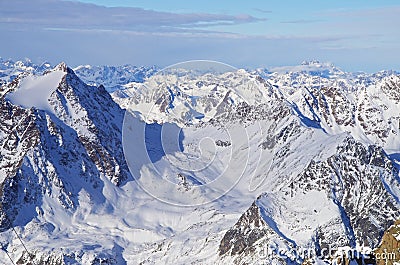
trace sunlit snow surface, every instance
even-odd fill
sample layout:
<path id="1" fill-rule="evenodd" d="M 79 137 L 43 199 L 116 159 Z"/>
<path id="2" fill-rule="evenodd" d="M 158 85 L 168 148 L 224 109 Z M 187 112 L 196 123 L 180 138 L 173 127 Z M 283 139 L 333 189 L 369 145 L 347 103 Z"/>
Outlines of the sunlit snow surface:
<path id="1" fill-rule="evenodd" d="M 57 88 L 60 82 L 62 77 L 66 74 L 64 71 L 53 71 L 41 76 L 29 76 L 24 78 L 21 83 L 18 89 L 6 95 L 6 99 L 12 103 L 20 106 L 26 108 L 30 108 L 35 107 L 35 108 L 49 111 L 53 110 L 49 104 L 48 100 L 51 95 Z"/>

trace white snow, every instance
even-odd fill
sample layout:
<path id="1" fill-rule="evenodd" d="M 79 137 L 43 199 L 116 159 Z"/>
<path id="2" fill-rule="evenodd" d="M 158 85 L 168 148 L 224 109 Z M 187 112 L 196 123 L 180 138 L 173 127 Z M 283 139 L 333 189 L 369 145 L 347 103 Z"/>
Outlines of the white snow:
<path id="1" fill-rule="evenodd" d="M 54 112 L 49 104 L 48 100 L 51 95 L 57 88 L 62 78 L 66 73 L 63 71 L 53 71 L 41 76 L 35 76 L 31 75 L 26 77 L 22 79 L 19 86 L 16 91 L 14 91 L 6 95 L 6 99 L 12 103 L 20 106 L 26 108 L 30 108 L 34 107 L 38 109 L 45 110 L 50 112 Z"/>

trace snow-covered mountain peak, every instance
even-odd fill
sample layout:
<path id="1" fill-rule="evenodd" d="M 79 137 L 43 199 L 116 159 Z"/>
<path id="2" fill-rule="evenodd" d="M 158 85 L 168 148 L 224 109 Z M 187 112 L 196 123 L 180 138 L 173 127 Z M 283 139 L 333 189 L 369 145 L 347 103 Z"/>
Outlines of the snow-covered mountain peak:
<path id="1" fill-rule="evenodd" d="M 16 77 L 22 73 L 29 73 L 40 74 L 44 72 L 52 69 L 52 67 L 50 63 L 46 62 L 44 62 L 39 65 L 34 64 L 31 60 L 27 59 L 20 61 L 5 60 L 1 58 L 0 59 L 0 85 L 2 81 L 3 82 L 7 83 L 13 81 Z"/>
<path id="2" fill-rule="evenodd" d="M 61 100 L 63 99 L 58 97 L 63 94 L 64 98 L 68 93 L 72 92 L 81 98 L 82 102 L 91 98 L 95 94 L 99 92 L 108 95 L 103 86 L 97 88 L 88 86 L 80 80 L 71 68 L 69 68 L 65 62 L 62 62 L 53 68 L 45 71 L 41 74 L 36 74 L 28 71 L 20 73 L 12 82 L 2 88 L 6 100 L 10 101 L 13 105 L 18 105 L 24 108 L 34 108 L 44 110 L 57 116 L 57 110 L 54 105 L 56 99 Z"/>
<path id="3" fill-rule="evenodd" d="M 306 74 L 313 76 L 324 77 L 330 78 L 340 76 L 346 73 L 331 63 L 322 63 L 316 60 L 311 61 L 303 61 L 300 65 L 292 66 L 288 66 L 269 68 L 269 72 L 273 73 L 286 74 L 294 73 L 301 74 L 301 73 Z"/>
<path id="4" fill-rule="evenodd" d="M 319 60 L 313 59 L 315 60 L 311 60 L 307 61 L 307 60 L 301 62 L 301 65 L 319 65 L 321 64 Z"/>
<path id="5" fill-rule="evenodd" d="M 113 66 L 100 66 L 82 65 L 73 69 L 76 74 L 87 84 L 96 86 L 103 85 L 110 92 L 117 91 L 124 88 L 122 87 L 128 83 L 137 82 L 141 83 L 150 76 L 156 73 L 159 69 L 155 66 L 147 67 L 141 66 L 139 67 L 131 65 Z"/>
<path id="6" fill-rule="evenodd" d="M 41 76 L 35 76 L 31 74 L 26 76 L 20 76 L 17 86 L 13 87 L 13 89 L 9 91 L 5 98 L 15 105 L 18 105 L 24 108 L 35 108 L 52 112 L 52 109 L 49 103 L 49 100 L 51 96 L 55 91 L 65 75 L 66 75 L 66 72 L 58 68 L 57 68 L 52 71 L 50 71 L 45 74 Z"/>
<path id="7" fill-rule="evenodd" d="M 194 124 L 208 121 L 224 113 L 229 109 L 233 109 L 243 103 L 253 106 L 271 101 L 272 94 L 274 89 L 256 75 L 250 73 L 242 69 L 237 69 L 231 68 L 222 72 L 215 71 L 205 72 L 201 70 L 197 71 L 193 69 L 182 69 L 183 65 L 178 68 L 164 70 L 150 77 L 143 83 L 134 83 L 128 84 L 122 94 L 118 92 L 113 94 L 116 101 L 122 106 L 132 111 L 137 111 L 141 113 L 143 119 L 149 122 L 153 121 L 164 122 L 176 122 L 182 125 L 187 124 Z"/>
<path id="8" fill-rule="evenodd" d="M 68 67 L 66 63 L 64 62 L 59 63 L 57 66 L 54 67 L 53 71 L 61 71 L 66 73 L 68 71 Z"/>

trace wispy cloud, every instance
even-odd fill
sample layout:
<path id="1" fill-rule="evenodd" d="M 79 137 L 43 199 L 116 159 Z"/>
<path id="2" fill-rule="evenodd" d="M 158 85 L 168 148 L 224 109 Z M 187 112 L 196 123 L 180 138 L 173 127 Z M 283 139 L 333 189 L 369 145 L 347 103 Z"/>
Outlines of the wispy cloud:
<path id="1" fill-rule="evenodd" d="M 321 20 L 312 20 L 304 19 L 300 19 L 298 20 L 291 20 L 283 21 L 280 23 L 289 24 L 304 24 L 317 23 L 323 21 Z"/>
<path id="2" fill-rule="evenodd" d="M 140 36 L 167 37 L 183 37 L 208 38 L 213 37 L 213 38 L 236 39 L 242 39 L 249 38 L 249 36 L 235 33 L 217 31 L 194 29 L 179 29 L 179 28 L 171 30 L 157 31 L 152 32 L 131 30 L 97 29 L 90 29 L 68 28 L 64 28 L 50 27 L 42 29 L 45 31 L 54 32 L 60 32 L 83 33 L 89 33 L 94 34 L 98 33 L 102 34 L 103 33 L 116 35 L 133 36 L 142 37 Z"/>
<path id="3" fill-rule="evenodd" d="M 268 10 L 257 8 L 252 9 L 254 10 L 261 13 L 268 14 L 273 12 L 270 10 Z"/>
<path id="4" fill-rule="evenodd" d="M 55 0 L 15 0 L 11 1 L 0 1 L 0 23 L 15 26 L 30 28 L 82 29 L 121 30 L 144 31 L 150 32 L 159 31 L 164 32 L 169 30 L 173 30 L 185 28 L 190 28 L 194 29 L 215 26 L 225 26 L 257 22 L 263 19 L 247 15 L 207 14 L 209 13 L 189 13 L 185 14 L 179 13 L 160 12 L 152 10 L 146 10 L 141 8 L 125 7 L 106 7 L 78 2 Z"/>

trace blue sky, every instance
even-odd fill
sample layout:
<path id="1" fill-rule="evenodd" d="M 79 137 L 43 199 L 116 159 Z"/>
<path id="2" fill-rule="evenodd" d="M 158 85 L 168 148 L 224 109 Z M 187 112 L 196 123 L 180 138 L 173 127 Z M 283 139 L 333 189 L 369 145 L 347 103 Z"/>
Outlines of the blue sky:
<path id="1" fill-rule="evenodd" d="M 79 1 L 43 0 L 14 0 L 12 1 L 0 1 L 0 33 L 4 41 L 0 41 L 0 57 L 19 59 L 28 57 L 37 62 L 47 60 L 53 63 L 64 61 L 73 66 L 81 64 L 117 64 L 154 65 L 165 66 L 186 60 L 201 59 L 217 60 L 239 67 L 269 67 L 300 64 L 303 60 L 315 59 L 334 63 L 345 70 L 370 72 L 386 69 L 400 70 L 400 57 L 398 53 L 400 38 L 398 27 L 400 23 L 400 3 L 396 1 L 371 1 L 367 0 L 339 1 L 322 0 L 298 1 L 263 1 L 259 0 L 237 1 L 220 0 L 188 1 L 170 0 L 166 1 L 144 0 L 137 1 L 123 0 L 83 0 Z"/>

